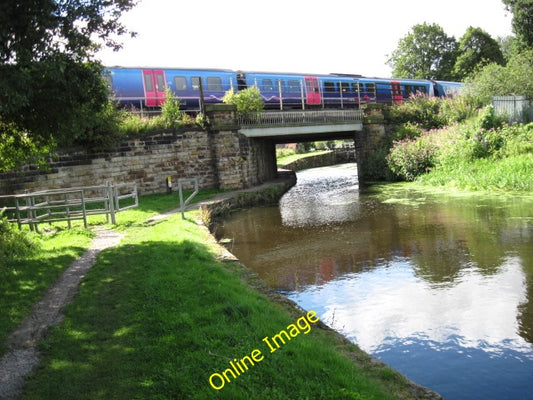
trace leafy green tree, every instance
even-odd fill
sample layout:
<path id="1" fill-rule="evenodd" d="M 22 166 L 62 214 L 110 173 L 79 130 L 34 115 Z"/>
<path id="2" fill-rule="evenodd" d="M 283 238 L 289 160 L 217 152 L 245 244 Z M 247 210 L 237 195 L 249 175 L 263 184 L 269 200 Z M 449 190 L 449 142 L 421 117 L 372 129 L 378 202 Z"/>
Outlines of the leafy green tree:
<path id="1" fill-rule="evenodd" d="M 532 49 L 513 55 L 508 61 L 506 66 L 502 66 L 495 63 L 490 64 L 486 66 L 470 80 L 471 85 L 474 95 L 478 96 L 484 104 L 488 104 L 493 96 L 522 95 L 533 96 L 533 49 Z"/>
<path id="2" fill-rule="evenodd" d="M 522 48 L 533 48 L 533 0 L 502 0 L 508 10 L 513 13 L 513 19 L 512 23 L 513 31 L 517 36 L 519 44 Z"/>
<path id="3" fill-rule="evenodd" d="M 461 81 L 483 66 L 491 63 L 495 63 L 500 65 L 504 65 L 504 58 L 498 42 L 492 38 L 489 34 L 480 28 L 469 27 L 466 32 L 459 41 L 458 52 L 458 56 L 455 63 L 454 70 L 454 75 L 456 79 Z"/>
<path id="4" fill-rule="evenodd" d="M 452 78 L 453 68 L 456 58 L 457 43 L 455 38 L 448 36 L 439 25 L 426 23 L 413 26 L 412 31 L 400 40 L 396 49 L 390 58 L 387 63 L 393 70 L 393 76 L 401 78 L 438 79 L 447 80 Z"/>
<path id="5" fill-rule="evenodd" d="M 106 135 L 112 121 L 107 85 L 102 76 L 103 67 L 93 59 L 96 52 L 102 45 L 116 49 L 121 47 L 116 38 L 128 32 L 119 21 L 121 14 L 134 6 L 136 0 L 9 0 L 0 3 L 0 121 L 0 135 L 9 136 L 16 132 L 25 138 L 25 147 L 30 142 L 39 147 L 54 144 L 61 146 L 76 144 L 94 147 L 102 146 L 107 140 Z M 18 154 L 16 144 L 22 141 L 11 140 L 14 146 L 12 154 Z M 2 159 L 3 163 L 15 161 Z"/>

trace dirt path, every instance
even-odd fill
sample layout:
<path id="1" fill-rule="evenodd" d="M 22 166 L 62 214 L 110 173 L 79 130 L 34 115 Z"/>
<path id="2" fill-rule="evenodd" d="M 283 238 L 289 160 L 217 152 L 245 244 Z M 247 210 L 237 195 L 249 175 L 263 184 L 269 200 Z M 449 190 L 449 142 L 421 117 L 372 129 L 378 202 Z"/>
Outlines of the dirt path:
<path id="1" fill-rule="evenodd" d="M 72 263 L 57 282 L 49 289 L 41 300 L 35 304 L 31 314 L 23 320 L 19 326 L 9 337 L 6 342 L 8 350 L 0 360 L 0 400 L 13 400 L 18 398 L 22 391 L 25 378 L 41 360 L 36 347 L 38 343 L 45 335 L 51 325 L 59 323 L 63 317 L 62 310 L 74 297 L 81 281 L 91 267 L 95 264 L 98 254 L 103 250 L 117 245 L 124 236 L 110 229 L 98 229 L 89 249 L 78 259 Z"/>

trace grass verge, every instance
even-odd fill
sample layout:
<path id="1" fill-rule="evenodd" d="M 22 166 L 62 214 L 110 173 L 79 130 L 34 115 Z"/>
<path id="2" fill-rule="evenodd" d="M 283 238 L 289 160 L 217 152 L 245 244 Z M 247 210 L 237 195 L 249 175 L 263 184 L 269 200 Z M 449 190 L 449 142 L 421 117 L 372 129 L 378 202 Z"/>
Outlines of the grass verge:
<path id="1" fill-rule="evenodd" d="M 34 303 L 39 301 L 49 286 L 55 282 L 72 262 L 83 254 L 88 248 L 94 235 L 91 231 L 82 229 L 58 230 L 40 236 L 32 235 L 32 239 L 36 241 L 39 249 L 37 253 L 31 256 L 14 260 L 7 265 L 0 265 L 0 355 L 6 350 L 4 343 L 9 335 L 30 312 Z"/>
<path id="2" fill-rule="evenodd" d="M 287 165 L 293 162 L 303 158 L 320 155 L 323 154 L 330 152 L 330 150 L 321 150 L 317 151 L 314 151 L 306 153 L 300 153 L 292 154 L 278 158 L 277 163 L 278 167 L 282 168 Z"/>
<path id="3" fill-rule="evenodd" d="M 216 260 L 218 249 L 205 228 L 198 226 L 191 220 L 199 216 L 198 212 L 188 212 L 186 221 L 179 214 L 146 225 L 146 217 L 156 209 L 163 211 L 154 196 L 151 205 L 123 213 L 125 237 L 119 246 L 103 251 L 83 282 L 76 298 L 67 308 L 64 321 L 55 327 L 40 347 L 43 357 L 41 365 L 29 380 L 23 399 L 306 399 L 371 399 L 410 398 L 405 379 L 390 369 L 375 365 L 352 345 L 347 345 L 326 329 L 312 324 L 307 334 L 303 330 L 271 353 L 263 340 L 266 336 L 273 337 L 303 316 L 302 312 L 275 302 L 250 286 L 248 272 L 237 264 Z M 228 382 L 218 391 L 209 385 L 209 377 L 230 368 L 230 362 L 250 354 L 258 348 L 265 358 Z"/>

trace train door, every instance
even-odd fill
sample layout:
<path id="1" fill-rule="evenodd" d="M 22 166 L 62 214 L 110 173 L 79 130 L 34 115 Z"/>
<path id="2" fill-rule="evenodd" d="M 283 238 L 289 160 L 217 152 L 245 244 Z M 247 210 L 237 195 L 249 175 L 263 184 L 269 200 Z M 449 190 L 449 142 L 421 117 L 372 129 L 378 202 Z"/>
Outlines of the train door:
<path id="1" fill-rule="evenodd" d="M 401 86 L 400 82 L 396 81 L 391 81 L 391 88 L 392 102 L 395 104 L 401 104 L 403 100 L 403 98 Z"/>
<path id="2" fill-rule="evenodd" d="M 306 101 L 308 105 L 317 105 L 321 104 L 321 97 L 318 78 L 316 77 L 305 77 L 306 97 Z"/>
<path id="3" fill-rule="evenodd" d="M 145 96 L 145 102 L 146 106 L 161 106 L 165 101 L 165 90 L 166 88 L 164 70 L 143 70 L 143 80 Z"/>

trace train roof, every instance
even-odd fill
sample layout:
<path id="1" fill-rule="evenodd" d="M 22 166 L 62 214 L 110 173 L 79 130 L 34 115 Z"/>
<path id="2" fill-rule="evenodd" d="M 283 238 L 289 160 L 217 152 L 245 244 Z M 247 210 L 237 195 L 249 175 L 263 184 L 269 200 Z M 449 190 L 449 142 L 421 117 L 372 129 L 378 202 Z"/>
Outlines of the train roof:
<path id="1" fill-rule="evenodd" d="M 113 69 L 136 70 L 166 70 L 187 71 L 191 71 L 214 72 L 228 72 L 235 73 L 236 71 L 230 69 L 208 68 L 194 68 L 178 67 L 180 68 L 172 67 L 165 67 L 143 66 L 132 67 L 116 66 L 105 66 L 104 69 Z"/>

